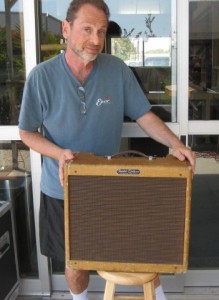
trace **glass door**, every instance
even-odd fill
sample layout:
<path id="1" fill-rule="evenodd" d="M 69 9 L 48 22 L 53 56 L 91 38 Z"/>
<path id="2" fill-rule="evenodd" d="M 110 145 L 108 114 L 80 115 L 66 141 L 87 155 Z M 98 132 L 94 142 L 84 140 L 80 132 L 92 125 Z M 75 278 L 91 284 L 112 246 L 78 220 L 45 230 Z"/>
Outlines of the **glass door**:
<path id="1" fill-rule="evenodd" d="M 193 286 L 203 286 L 203 277 L 207 286 L 219 286 L 219 267 L 218 244 L 219 225 L 217 213 L 218 211 L 218 183 L 219 175 L 218 152 L 219 141 L 218 137 L 219 103 L 219 23 L 218 19 L 219 1 L 195 1 L 189 0 L 189 85 L 190 89 L 189 98 L 189 109 L 188 114 L 190 127 L 189 144 L 197 155 L 197 162 L 196 173 L 193 180 L 191 231 L 189 267 L 189 271 L 186 275 L 186 285 Z"/>
<path id="2" fill-rule="evenodd" d="M 152 105 L 152 110 L 166 122 L 176 122 L 176 64 L 176 42 L 175 37 L 176 23 L 175 18 L 176 14 L 175 7 L 175 1 L 167 0 L 163 1 L 158 0 L 154 1 L 107 1 L 111 11 L 111 15 L 105 50 L 106 52 L 119 57 L 130 67 L 140 84 L 142 89 Z"/>
<path id="3" fill-rule="evenodd" d="M 217 14 L 219 7 L 219 1 L 189 1 L 189 29 L 190 27 L 189 36 L 189 83 L 191 90 L 189 100 L 189 120 L 219 120 L 219 109 L 218 105 L 219 97 L 219 31 L 219 24 Z"/>
<path id="4" fill-rule="evenodd" d="M 175 133 L 181 137 L 197 152 L 210 151 L 217 152 L 219 126 L 217 109 L 218 63 L 218 31 L 217 14 L 218 8 L 214 7 L 219 1 L 192 1 L 186 0 L 144 1 L 106 0 L 111 10 L 111 25 L 107 37 L 104 51 L 121 57 L 137 75 L 145 94 L 153 104 L 153 109 L 168 125 Z M 61 22 L 64 18 L 70 0 L 37 0 L 7 1 L 0 0 L 1 10 L 5 10 L 5 3 L 9 2 L 12 7 L 16 2 L 23 3 L 23 8 L 19 5 L 19 11 L 24 11 L 24 40 L 22 46 L 25 51 L 25 69 L 28 74 L 34 65 L 51 57 L 64 50 L 65 46 L 61 31 Z M 183 292 L 184 286 L 219 286 L 218 280 L 219 276 L 217 259 L 211 251 L 209 260 L 205 259 L 208 255 L 205 247 L 200 261 L 199 250 L 192 241 L 189 270 L 185 275 L 174 276 L 164 275 L 162 279 L 166 291 Z M 52 291 L 67 291 L 63 270 L 64 266 L 52 260 L 51 277 L 52 286 L 50 286 L 50 265 L 45 258 L 40 255 L 38 233 L 36 236 L 37 258 L 38 273 L 35 278 L 39 277 L 41 281 L 23 281 L 23 289 L 26 294 L 41 293 L 47 295 Z M 203 210 L 207 206 L 209 215 L 207 220 L 204 212 L 200 228 L 199 218 L 195 218 L 192 227 L 192 236 L 197 236 L 202 246 L 201 229 L 210 221 L 212 230 L 210 235 L 206 234 L 212 248 L 217 248 L 214 226 L 216 215 L 212 212 L 218 208 L 215 199 L 217 189 L 210 184 L 216 181 L 200 176 L 195 183 L 193 214 L 198 217 L 199 203 L 199 190 L 200 180 L 206 184 L 207 190 L 203 194 L 214 194 L 209 203 L 203 201 Z M 153 145 L 132 120 L 124 119 L 123 138 L 122 148 L 134 147 L 140 150 L 149 143 L 148 149 L 154 154 L 165 155 L 169 150 L 165 148 L 161 150 L 160 145 Z M 30 151 L 30 167 L 32 172 L 35 224 L 36 233 L 38 227 L 39 183 L 41 159 L 39 155 Z M 15 103 L 12 124 L 4 119 L 0 127 L 0 136 L 1 142 L 19 141 L 16 119 L 17 112 Z M 91 277 L 91 291 L 104 290 L 104 285 L 94 273 Z M 214 176 L 217 169 L 217 156 L 213 154 L 214 165 L 207 175 Z M 210 64 L 204 62 L 208 55 L 206 51 L 210 45 Z M 24 146 L 19 144 L 19 153 L 23 154 Z M 9 72 L 4 68 L 5 84 Z M 206 176 L 205 164 L 200 174 Z M 198 63 L 193 63 L 198 55 Z M 208 20 L 204 27 L 200 25 Z M 187 35 L 190 24 L 190 36 Z M 29 167 L 26 162 L 25 167 Z"/>
<path id="5" fill-rule="evenodd" d="M 176 26 L 176 0 L 136 1 L 120 1 L 106 0 L 111 12 L 109 28 L 104 48 L 104 52 L 120 57 L 131 69 L 137 78 L 146 96 L 153 105 L 153 111 L 158 115 L 166 122 L 177 124 L 177 95 L 176 91 L 177 77 L 176 61 L 177 57 Z M 56 55 L 65 49 L 65 43 L 62 36 L 61 26 L 61 22 L 64 18 L 69 4 L 67 0 L 61 2 L 58 0 L 41 0 L 36 2 L 36 12 L 38 21 L 37 52 L 38 63 L 44 61 Z M 163 155 L 168 153 L 168 149 L 157 144 L 153 145 L 151 140 L 146 137 L 143 138 L 139 137 L 139 130 L 135 131 L 136 125 L 133 121 L 126 118 L 124 120 L 128 127 L 127 137 L 123 137 L 122 148 L 134 148 L 143 152 L 143 145 L 148 144 L 147 148 L 154 155 Z M 51 260 L 52 274 L 52 289 L 58 291 L 67 289 L 63 273 L 64 269 L 64 265 L 56 261 Z M 166 276 L 162 280 L 166 282 L 167 289 L 173 291 L 183 291 L 183 283 L 180 276 Z M 92 271 L 90 290 L 104 290 L 103 283 L 96 274 Z M 134 127 L 134 132 L 129 129 Z"/>
<path id="6" fill-rule="evenodd" d="M 33 212 L 32 185 L 29 151 L 20 140 L 13 140 L 13 135 L 14 125 L 17 125 L 22 92 L 25 78 L 25 69 L 24 54 L 22 8 L 21 1 L 0 1 L 0 46 L 1 48 L 0 61 L 0 126 L 9 132 L 7 140 L 0 136 L 0 193 L 1 201 L 11 201 L 14 213 L 16 236 L 17 240 L 18 258 L 20 277 L 34 277 L 38 276 L 38 269 L 37 265 L 35 231 Z"/>
<path id="7" fill-rule="evenodd" d="M 176 60 L 177 54 L 176 29 L 176 1 L 167 0 L 163 1 L 158 0 L 154 1 L 112 1 L 108 0 L 107 2 L 110 8 L 111 14 L 109 28 L 106 40 L 105 52 L 119 57 L 128 65 L 136 77 L 145 95 L 149 100 L 152 105 L 152 111 L 160 117 L 164 121 L 176 126 L 177 120 L 177 92 L 176 94 L 177 78 Z M 124 127 L 136 129 L 135 136 L 122 140 L 122 150 L 132 149 L 140 151 L 148 155 L 162 156 L 168 154 L 168 149 L 162 145 L 149 138 L 138 137 L 139 133 L 138 128 L 132 120 L 125 118 L 124 123 Z"/>
<path id="8" fill-rule="evenodd" d="M 16 243 L 16 251 L 18 271 L 20 282 L 20 291 L 26 286 L 32 287 L 34 291 L 39 292 L 38 287 L 40 287 L 36 236 L 35 231 L 35 214 L 33 198 L 33 182 L 30 153 L 29 149 L 20 141 L 17 126 L 22 94 L 26 75 L 25 62 L 24 25 L 23 16 L 23 2 L 19 0 L 0 0 L 0 200 L 10 202 L 12 207 L 14 227 L 14 232 Z"/>

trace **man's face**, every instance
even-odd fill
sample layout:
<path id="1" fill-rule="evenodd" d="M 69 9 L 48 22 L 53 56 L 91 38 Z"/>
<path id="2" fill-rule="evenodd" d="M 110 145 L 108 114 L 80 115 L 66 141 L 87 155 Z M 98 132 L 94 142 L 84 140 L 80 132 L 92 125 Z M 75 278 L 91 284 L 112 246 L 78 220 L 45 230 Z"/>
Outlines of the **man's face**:
<path id="1" fill-rule="evenodd" d="M 96 58 L 97 54 L 101 52 L 103 48 L 108 24 L 108 21 L 103 11 L 98 9 L 93 6 L 89 4 L 84 4 L 80 9 L 77 14 L 76 18 L 73 23 L 65 21 L 63 21 L 63 35 L 67 41 L 67 50 L 71 51 L 78 57 L 84 61 L 87 62 L 93 61 Z"/>

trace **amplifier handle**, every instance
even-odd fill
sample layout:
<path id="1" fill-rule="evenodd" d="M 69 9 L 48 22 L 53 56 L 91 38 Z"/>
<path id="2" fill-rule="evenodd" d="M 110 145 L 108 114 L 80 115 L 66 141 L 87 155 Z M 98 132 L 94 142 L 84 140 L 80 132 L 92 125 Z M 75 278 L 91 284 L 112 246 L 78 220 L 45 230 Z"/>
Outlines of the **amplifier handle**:
<path id="1" fill-rule="evenodd" d="M 140 156 L 146 158 L 150 160 L 154 159 L 153 158 L 152 156 L 149 156 L 139 151 L 131 150 L 126 150 L 128 151 L 123 151 L 115 154 L 111 156 L 107 156 L 108 159 L 113 158 L 119 156 L 131 155 Z"/>

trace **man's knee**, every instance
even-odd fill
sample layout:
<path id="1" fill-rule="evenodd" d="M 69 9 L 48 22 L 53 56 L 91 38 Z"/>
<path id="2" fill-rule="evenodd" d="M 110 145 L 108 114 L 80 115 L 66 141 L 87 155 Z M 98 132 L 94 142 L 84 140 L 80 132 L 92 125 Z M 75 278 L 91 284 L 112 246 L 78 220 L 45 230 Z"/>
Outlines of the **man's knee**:
<path id="1" fill-rule="evenodd" d="M 76 291 L 81 291 L 85 290 L 88 286 L 89 280 L 89 272 L 84 270 L 74 270 L 70 268 L 66 268 L 65 273 L 66 279 L 68 283 L 69 287 Z"/>

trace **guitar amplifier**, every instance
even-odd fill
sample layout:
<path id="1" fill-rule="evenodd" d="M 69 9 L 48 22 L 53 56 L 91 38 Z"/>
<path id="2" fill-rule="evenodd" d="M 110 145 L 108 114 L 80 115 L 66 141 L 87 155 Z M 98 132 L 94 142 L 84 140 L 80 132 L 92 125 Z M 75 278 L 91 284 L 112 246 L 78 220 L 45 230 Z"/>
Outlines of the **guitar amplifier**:
<path id="1" fill-rule="evenodd" d="M 75 159 L 67 163 L 65 167 L 65 181 L 64 185 L 65 199 L 65 231 L 66 265 L 74 269 L 131 272 L 148 272 L 179 273 L 187 271 L 189 240 L 192 172 L 188 162 L 182 162 L 171 156 L 163 158 L 150 159 L 143 157 L 101 157 L 86 153 L 77 153 Z"/>

